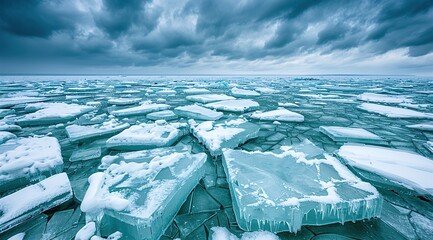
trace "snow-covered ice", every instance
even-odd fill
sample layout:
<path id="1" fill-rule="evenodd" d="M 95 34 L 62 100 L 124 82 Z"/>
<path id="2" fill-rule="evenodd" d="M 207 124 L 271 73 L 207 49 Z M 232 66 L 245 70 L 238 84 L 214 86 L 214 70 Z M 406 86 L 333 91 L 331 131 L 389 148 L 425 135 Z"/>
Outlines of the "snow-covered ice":
<path id="1" fill-rule="evenodd" d="M 198 105 L 187 105 L 189 106 L 185 106 L 175 107 L 174 112 L 178 115 L 182 117 L 190 118 L 198 120 L 217 120 L 221 118 L 224 114 L 223 113 L 208 109 Z"/>
<path id="2" fill-rule="evenodd" d="M 304 120 L 304 116 L 298 113 L 282 108 L 278 109 L 265 112 L 257 112 L 253 113 L 250 117 L 253 119 L 262 120 L 273 121 L 294 122 L 303 122 Z"/>
<path id="3" fill-rule="evenodd" d="M 429 113 L 421 112 L 409 109 L 402 108 L 382 105 L 370 103 L 362 103 L 358 108 L 365 111 L 372 113 L 376 113 L 382 115 L 392 118 L 397 118 L 428 119 L 433 119 L 433 114 Z"/>
<path id="4" fill-rule="evenodd" d="M 145 114 L 157 111 L 166 110 L 170 108 L 170 106 L 166 104 L 165 104 L 143 103 L 142 105 L 135 107 L 111 111 L 113 112 L 110 113 L 116 116 L 120 116 L 122 117 L 124 116 L 141 115 L 145 115 Z"/>
<path id="5" fill-rule="evenodd" d="M 320 131 L 329 137 L 334 141 L 339 142 L 354 142 L 361 143 L 384 144 L 384 140 L 380 137 L 362 128 L 343 127 L 337 126 L 321 126 L 319 129 Z"/>
<path id="6" fill-rule="evenodd" d="M 92 111 L 96 109 L 95 107 L 83 105 L 76 104 L 72 103 L 72 104 L 63 103 L 57 102 L 59 103 L 36 103 L 28 104 L 25 109 L 28 111 L 37 111 L 35 112 L 29 113 L 21 117 L 17 118 L 16 122 L 20 125 L 23 126 L 44 125 L 61 123 L 70 121 L 83 114 Z"/>
<path id="7" fill-rule="evenodd" d="M 374 93 L 362 93 L 364 94 L 360 94 L 357 98 L 360 100 L 368 102 L 385 103 L 411 103 L 413 100 L 405 96 L 395 95 L 380 94 Z"/>
<path id="8" fill-rule="evenodd" d="M 0 144 L 2 144 L 11 139 L 17 138 L 16 137 L 16 135 L 12 133 L 4 131 L 0 131 Z"/>
<path id="9" fill-rule="evenodd" d="M 231 89 L 231 94 L 235 97 L 251 97 L 260 96 L 260 93 L 256 92 L 257 91 L 244 89 L 234 87 L 234 88 Z"/>
<path id="10" fill-rule="evenodd" d="M 238 146 L 244 143 L 250 139 L 257 138 L 260 127 L 241 118 L 239 119 L 231 120 L 223 122 L 206 121 L 201 123 L 198 123 L 193 120 L 189 120 L 188 124 L 192 133 L 200 142 L 206 146 L 212 156 L 216 156 L 221 154 L 223 148 L 233 148 Z"/>
<path id="11" fill-rule="evenodd" d="M 65 128 L 69 138 L 72 141 L 81 141 L 86 140 L 92 138 L 105 136 L 117 133 L 122 131 L 130 126 L 130 124 L 120 122 L 115 119 L 110 120 L 99 124 L 87 126 L 75 125 L 76 124 L 70 125 Z"/>
<path id="12" fill-rule="evenodd" d="M 345 144 L 337 151 L 337 155 L 348 164 L 358 169 L 376 174 L 384 178 L 383 182 L 387 182 L 391 184 L 398 184 L 399 186 L 413 190 L 423 195 L 433 195 L 433 172 L 433 160 L 427 158 L 416 153 L 390 148 L 366 145 L 357 145 Z"/>
<path id="13" fill-rule="evenodd" d="M 59 143 L 57 139 L 53 137 L 43 137 L 41 138 L 19 138 L 10 140 L 5 143 L 0 145 L 0 192 L 3 192 L 14 189 L 32 182 L 38 181 L 45 178 L 62 171 L 63 169 L 63 160 Z"/>
<path id="14" fill-rule="evenodd" d="M 209 103 L 218 101 L 231 100 L 235 99 L 234 97 L 223 94 L 198 94 L 200 95 L 195 95 L 187 96 L 186 99 L 190 101 L 197 102 L 205 104 L 205 103 Z"/>
<path id="15" fill-rule="evenodd" d="M 72 191 L 68 177 L 66 173 L 59 173 L 43 180 L 38 183 L 31 185 L 11 194 L 1 198 L 0 201 L 0 233 L 42 212 L 64 203 L 72 198 Z"/>
<path id="16" fill-rule="evenodd" d="M 176 142 L 185 132 L 181 129 L 186 126 L 186 124 L 176 123 L 168 123 L 163 120 L 159 120 L 154 123 L 134 125 L 129 128 L 124 130 L 120 133 L 112 137 L 107 140 L 107 147 L 116 149 L 131 150 L 147 149 L 151 148 L 164 147 L 169 146 Z"/>
<path id="17" fill-rule="evenodd" d="M 217 110 L 224 111 L 233 112 L 237 112 L 241 113 L 249 111 L 257 110 L 260 106 L 258 102 L 248 99 L 237 99 L 235 100 L 229 100 L 219 101 L 211 103 L 206 104 L 205 107 L 206 107 Z"/>

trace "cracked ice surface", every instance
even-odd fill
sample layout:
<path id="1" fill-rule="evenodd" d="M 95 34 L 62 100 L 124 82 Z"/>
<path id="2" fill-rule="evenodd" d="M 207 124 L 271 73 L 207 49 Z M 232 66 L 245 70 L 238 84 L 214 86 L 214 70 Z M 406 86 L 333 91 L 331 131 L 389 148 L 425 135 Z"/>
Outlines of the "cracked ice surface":
<path id="1" fill-rule="evenodd" d="M 241 228 L 248 231 L 263 230 L 275 232 L 287 231 L 296 232 L 300 230 L 302 225 L 321 225 L 339 222 L 353 221 L 380 216 L 382 199 L 377 190 L 370 184 L 359 179 L 335 158 L 326 154 L 310 159 L 305 158 L 308 151 L 304 153 L 298 149 L 314 148 L 314 146 L 304 146 L 300 148 L 288 146 L 281 146 L 282 153 L 264 152 L 251 152 L 227 149 L 223 150 L 223 164 L 226 171 L 231 192 L 237 221 Z"/>

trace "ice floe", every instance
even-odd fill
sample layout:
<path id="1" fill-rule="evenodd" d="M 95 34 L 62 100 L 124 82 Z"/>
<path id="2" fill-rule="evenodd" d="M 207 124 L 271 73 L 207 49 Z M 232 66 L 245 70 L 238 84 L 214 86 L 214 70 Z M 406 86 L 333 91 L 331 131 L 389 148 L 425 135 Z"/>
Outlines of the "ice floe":
<path id="1" fill-rule="evenodd" d="M 166 110 L 170 108 L 170 106 L 166 104 L 165 104 L 144 103 L 142 105 L 135 107 L 128 108 L 119 110 L 115 110 L 111 112 L 112 115 L 119 116 L 124 117 L 122 116 L 142 115 L 157 111 Z"/>
<path id="2" fill-rule="evenodd" d="M 360 100 L 368 102 L 385 103 L 411 103 L 412 101 L 413 100 L 405 96 L 395 95 L 380 94 L 374 93 L 364 93 L 356 97 Z"/>
<path id="3" fill-rule="evenodd" d="M 253 90 L 250 90 L 242 89 L 234 87 L 234 88 L 231 89 L 231 94 L 235 97 L 249 97 L 260 96 L 260 93 L 257 92 Z"/>
<path id="4" fill-rule="evenodd" d="M 187 105 L 189 106 L 185 106 L 175 107 L 174 112 L 178 115 L 182 117 L 190 118 L 200 120 L 217 120 L 221 118 L 224 114 L 223 113 L 208 109 L 198 105 Z"/>
<path id="5" fill-rule="evenodd" d="M 392 118 L 402 118 L 423 119 L 433 119 L 433 114 L 421 112 L 409 109 L 395 107 L 376 104 L 370 103 L 362 103 L 358 108 L 365 111 L 372 113 L 376 113 L 382 115 Z"/>
<path id="6" fill-rule="evenodd" d="M 379 143 L 383 144 L 386 142 L 382 138 L 362 128 L 341 127 L 339 126 L 321 126 L 319 129 L 320 131 L 329 137 L 334 141 L 339 142 L 350 142 L 379 144 Z"/>
<path id="7" fill-rule="evenodd" d="M 289 110 L 282 108 L 274 110 L 265 112 L 257 112 L 253 113 L 250 117 L 253 119 L 262 120 L 273 121 L 294 122 L 303 122 L 304 120 L 304 116 L 298 113 L 293 112 Z"/>
<path id="8" fill-rule="evenodd" d="M 115 119 L 110 120 L 99 124 L 87 126 L 75 125 L 76 124 L 70 125 L 65 128 L 69 138 L 73 142 L 77 141 L 81 141 L 97 137 L 100 137 L 114 134 L 119 132 L 131 126 L 129 124 L 120 122 Z"/>
<path id="9" fill-rule="evenodd" d="M 206 104 L 205 107 L 211 108 L 216 110 L 232 112 L 237 112 L 241 113 L 249 111 L 257 110 L 260 106 L 258 102 L 248 99 L 237 99 L 235 100 L 227 100 L 210 103 Z"/>
<path id="10" fill-rule="evenodd" d="M 202 103 L 209 103 L 214 102 L 227 100 L 231 100 L 235 99 L 234 97 L 223 94 L 201 94 L 199 95 L 195 95 L 187 96 L 186 99 L 190 101 Z"/>

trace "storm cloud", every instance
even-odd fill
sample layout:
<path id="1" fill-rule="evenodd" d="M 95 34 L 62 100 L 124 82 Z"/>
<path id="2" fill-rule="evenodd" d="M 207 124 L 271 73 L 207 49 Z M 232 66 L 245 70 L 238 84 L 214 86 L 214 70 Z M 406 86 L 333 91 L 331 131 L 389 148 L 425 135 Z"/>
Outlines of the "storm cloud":
<path id="1" fill-rule="evenodd" d="M 136 0 L 127 1 L 117 0 L 77 0 L 73 1 L 59 0 L 5 0 L 0 2 L 0 55 L 1 73 L 30 73 L 39 70 L 48 73 L 72 72 L 83 73 L 87 71 L 100 73 L 113 68 L 118 72 L 127 73 L 133 69 L 137 71 L 162 72 L 172 69 L 170 73 L 183 72 L 203 72 L 219 69 L 226 72 L 236 71 L 247 72 L 260 71 L 266 73 L 318 73 L 331 71 L 338 72 L 350 67 L 361 73 L 371 73 L 361 70 L 372 65 L 385 69 L 382 73 L 431 73 L 428 63 L 433 60 L 433 1 L 423 0 L 382 1 L 378 0 L 361 1 L 317 0 L 271 0 L 267 1 L 253 0 L 238 1 L 224 0 L 217 1 L 203 0 L 148 0 L 144 1 Z M 404 65 L 411 65 L 405 70 Z"/>

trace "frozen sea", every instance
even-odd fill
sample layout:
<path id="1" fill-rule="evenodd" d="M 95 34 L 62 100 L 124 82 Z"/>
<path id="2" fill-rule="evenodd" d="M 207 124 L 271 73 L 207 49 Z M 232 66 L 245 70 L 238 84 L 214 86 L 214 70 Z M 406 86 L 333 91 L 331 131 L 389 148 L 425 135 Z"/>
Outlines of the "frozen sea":
<path id="1" fill-rule="evenodd" d="M 0 239 L 304 239 L 433 239 L 433 78 L 410 76 L 359 76 L 355 75 L 323 76 L 182 76 L 165 76 L 39 75 L 35 76 L 0 76 Z"/>

